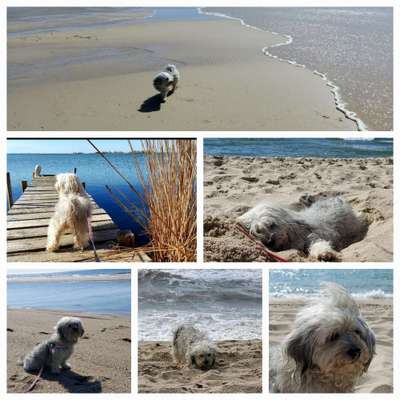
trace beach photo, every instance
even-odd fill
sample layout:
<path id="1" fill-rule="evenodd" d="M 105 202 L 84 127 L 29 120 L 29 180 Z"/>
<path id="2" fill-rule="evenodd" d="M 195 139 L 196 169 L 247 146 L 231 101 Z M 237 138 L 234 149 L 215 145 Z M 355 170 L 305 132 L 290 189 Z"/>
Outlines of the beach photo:
<path id="1" fill-rule="evenodd" d="M 249 7 L 214 8 L 174 7 L 7 7 L 7 126 L 9 131 L 81 131 L 85 130 L 174 131 L 363 131 L 393 131 L 393 9 L 389 7 Z"/>
<path id="2" fill-rule="evenodd" d="M 204 145 L 204 260 L 222 262 L 278 261 L 309 262 L 393 262 L 393 140 L 389 138 L 367 139 L 357 137 L 332 139 L 286 138 L 222 139 L 206 138 Z"/>
<path id="3" fill-rule="evenodd" d="M 269 381 L 270 393 L 393 393 L 393 270 L 385 269 L 284 269 L 276 269 L 269 272 L 269 338 L 270 362 Z"/>
<path id="4" fill-rule="evenodd" d="M 193 270 L 189 269 L 167 270 L 139 270 L 138 281 L 138 381 L 139 393 L 262 393 L 262 274 L 260 269 L 210 270 Z"/>
<path id="5" fill-rule="evenodd" d="M 9 262 L 64 262 L 75 261 L 152 262 L 196 262 L 197 231 L 196 172 L 196 139 L 190 139 L 107 140 L 88 139 L 16 139 L 7 141 L 7 258 Z"/>
<path id="6" fill-rule="evenodd" d="M 9 393 L 131 393 L 131 274 L 129 269 L 60 269 L 31 269 L 8 269 L 7 274 L 7 389 Z"/>

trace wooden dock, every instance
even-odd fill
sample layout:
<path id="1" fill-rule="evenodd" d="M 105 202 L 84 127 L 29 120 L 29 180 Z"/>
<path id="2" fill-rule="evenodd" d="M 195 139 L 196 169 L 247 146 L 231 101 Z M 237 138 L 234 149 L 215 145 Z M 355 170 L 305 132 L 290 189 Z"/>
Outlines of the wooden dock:
<path id="1" fill-rule="evenodd" d="M 32 183 L 26 187 L 22 195 L 9 209 L 7 217 L 7 261 L 12 262 L 58 262 L 95 261 L 91 245 L 87 250 L 81 251 L 72 249 L 73 242 L 71 234 L 66 234 L 62 237 L 60 250 L 56 252 L 47 252 L 46 249 L 48 224 L 54 212 L 54 208 L 59 196 L 54 188 L 55 180 L 55 175 L 46 175 L 32 178 Z M 106 261 L 129 261 L 123 257 L 124 252 L 126 257 L 130 252 L 130 261 L 150 261 L 147 256 L 139 253 L 133 256 L 131 248 L 129 252 L 122 250 L 111 250 L 112 246 L 116 239 L 119 229 L 105 210 L 99 207 L 91 197 L 92 207 L 92 224 L 94 240 L 99 257 L 106 256 Z M 117 257 L 113 260 L 112 253 Z"/>

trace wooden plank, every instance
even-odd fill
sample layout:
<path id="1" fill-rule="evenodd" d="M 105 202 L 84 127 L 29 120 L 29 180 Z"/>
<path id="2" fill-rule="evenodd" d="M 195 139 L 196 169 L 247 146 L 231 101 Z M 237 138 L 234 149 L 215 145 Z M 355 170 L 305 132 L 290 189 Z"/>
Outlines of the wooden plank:
<path id="1" fill-rule="evenodd" d="M 47 237 L 43 237 L 41 238 L 28 238 L 20 240 L 12 240 L 7 242 L 7 254 L 14 253 L 45 250 L 46 246 Z M 115 240 L 118 230 L 119 229 L 110 229 L 106 230 L 94 231 L 94 242 L 103 242 L 113 240 Z M 61 242 L 61 247 L 73 246 L 73 240 L 72 235 L 68 234 L 62 237 Z"/>
<path id="2" fill-rule="evenodd" d="M 25 214 L 39 213 L 43 213 L 54 212 L 54 206 L 43 205 L 43 207 L 42 207 L 35 205 L 28 205 L 18 206 L 18 205 L 9 210 L 8 215 Z M 94 210 L 99 209 L 97 205 L 93 204 L 93 208 Z"/>
<path id="3" fill-rule="evenodd" d="M 7 216 L 7 221 L 14 221 L 42 219 L 50 218 L 52 217 L 54 213 L 54 208 L 52 211 L 48 212 L 43 212 L 29 213 L 15 212 L 11 214 L 9 213 Z M 101 208 L 94 208 L 96 209 L 92 210 L 92 215 L 107 214 L 105 210 Z"/>
<path id="4" fill-rule="evenodd" d="M 51 218 L 45 218 L 41 219 L 24 220 L 18 221 L 8 221 L 7 225 L 7 229 L 9 230 L 27 228 L 39 227 L 48 226 L 50 219 Z M 92 223 L 101 221 L 104 222 L 113 222 L 111 218 L 108 214 L 104 213 L 104 214 L 93 215 L 91 219 Z"/>
<path id="5" fill-rule="evenodd" d="M 7 230 L 7 240 L 18 240 L 28 238 L 43 237 L 47 237 L 48 226 L 43 227 L 38 227 L 18 229 Z M 93 231 L 96 231 L 110 229 L 115 229 L 118 227 L 112 222 L 107 222 L 101 221 L 99 222 L 92 222 Z"/>

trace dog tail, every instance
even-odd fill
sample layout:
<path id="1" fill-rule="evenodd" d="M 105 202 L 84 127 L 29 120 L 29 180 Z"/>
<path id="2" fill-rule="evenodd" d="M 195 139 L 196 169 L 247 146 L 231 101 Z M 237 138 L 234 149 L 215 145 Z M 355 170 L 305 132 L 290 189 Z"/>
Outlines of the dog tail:
<path id="1" fill-rule="evenodd" d="M 175 330 L 173 334 L 173 344 L 175 345 L 180 334 L 185 327 L 184 325 L 179 325 L 181 326 L 178 326 Z"/>

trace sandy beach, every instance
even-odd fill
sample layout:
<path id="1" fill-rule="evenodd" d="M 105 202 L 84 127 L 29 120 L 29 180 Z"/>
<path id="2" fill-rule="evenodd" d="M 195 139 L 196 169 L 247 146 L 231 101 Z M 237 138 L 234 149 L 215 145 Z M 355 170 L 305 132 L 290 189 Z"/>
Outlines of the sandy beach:
<path id="1" fill-rule="evenodd" d="M 361 313 L 376 336 L 376 354 L 371 363 L 368 371 L 360 380 L 355 392 L 362 393 L 389 393 L 393 391 L 393 315 L 392 299 L 366 299 L 358 301 Z M 278 345 L 284 337 L 290 332 L 291 326 L 297 312 L 303 303 L 299 301 L 283 299 L 270 299 L 270 306 L 269 310 L 270 320 L 270 334 L 269 339 L 271 348 Z"/>
<path id="2" fill-rule="evenodd" d="M 225 340 L 216 342 L 220 352 L 215 368 L 205 372 L 197 369 L 187 368 L 178 368 L 172 358 L 170 342 L 139 342 L 139 393 L 260 393 L 262 389 L 262 344 L 260 340 Z"/>
<path id="3" fill-rule="evenodd" d="M 280 36 L 242 26 L 238 21 L 219 19 L 184 21 L 152 21 L 143 23 L 75 29 L 67 29 L 8 36 L 8 130 L 239 130 L 356 130 L 356 124 L 336 109 L 333 95 L 324 81 L 310 70 L 281 62 L 263 54 L 262 48 L 286 41 Z M 180 70 L 182 78 L 177 91 L 164 104 L 160 104 L 152 85 L 153 76 L 167 63 L 175 63 Z M 11 22 L 8 27 L 9 33 L 16 29 Z"/>
<path id="4" fill-rule="evenodd" d="M 32 393 L 59 393 L 63 392 L 80 393 L 96 393 L 100 392 L 111 393 L 125 393 L 131 391 L 131 331 L 129 318 L 117 316 L 82 314 L 39 310 L 23 310 L 9 309 L 7 315 L 7 382 L 8 392 L 23 392 L 27 390 L 34 379 L 34 375 L 26 373 L 17 363 L 20 358 L 32 349 L 34 345 L 46 339 L 52 332 L 55 324 L 61 316 L 69 315 L 80 317 L 85 327 L 85 334 L 75 347 L 75 351 L 69 361 L 72 367 L 71 371 L 65 372 L 58 377 L 46 373 L 39 381 Z"/>
<path id="5" fill-rule="evenodd" d="M 368 232 L 362 241 L 354 243 L 341 251 L 341 260 L 358 262 L 388 262 L 393 260 L 393 158 L 298 158 L 278 157 L 274 158 L 227 156 L 205 156 L 204 179 L 204 257 L 206 261 L 267 261 L 265 255 L 255 247 L 254 243 L 235 230 L 234 225 L 235 218 L 260 202 L 266 201 L 281 205 L 294 204 L 305 193 L 312 194 L 339 195 L 350 203 L 355 210 L 362 213 L 369 223 Z M 296 249 L 277 253 L 290 261 L 309 261 L 306 255 L 299 253 Z"/>

